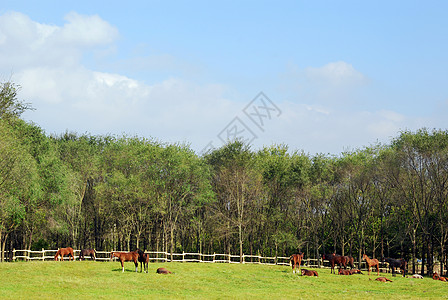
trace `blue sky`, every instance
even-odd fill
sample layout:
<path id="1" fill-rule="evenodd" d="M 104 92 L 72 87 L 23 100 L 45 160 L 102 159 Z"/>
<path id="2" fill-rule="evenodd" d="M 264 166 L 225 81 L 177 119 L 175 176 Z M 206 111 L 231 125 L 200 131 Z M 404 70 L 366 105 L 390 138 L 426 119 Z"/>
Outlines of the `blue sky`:
<path id="1" fill-rule="evenodd" d="M 199 153 L 210 141 L 216 148 L 222 144 L 220 132 L 237 133 L 250 140 L 254 148 L 281 143 L 289 145 L 291 150 L 303 150 L 309 153 L 337 153 L 379 142 L 387 143 L 402 130 L 414 130 L 422 127 L 446 129 L 448 105 L 448 22 L 446 16 L 448 1 L 377 1 L 370 3 L 354 1 L 224 1 L 217 3 L 205 1 L 128 1 L 115 4 L 108 1 L 79 1 L 65 4 L 58 1 L 2 1 L 0 12 L 0 79 L 14 81 L 22 86 L 19 97 L 32 103 L 36 110 L 25 114 L 25 118 L 38 124 L 49 134 L 71 131 L 94 134 L 124 134 L 155 138 L 165 142 L 186 142 Z M 272 116 L 258 98 L 251 102 L 261 91 L 269 98 Z M 258 108 L 258 115 L 243 112 L 247 111 Z M 261 128 L 255 123 L 263 120 Z"/>

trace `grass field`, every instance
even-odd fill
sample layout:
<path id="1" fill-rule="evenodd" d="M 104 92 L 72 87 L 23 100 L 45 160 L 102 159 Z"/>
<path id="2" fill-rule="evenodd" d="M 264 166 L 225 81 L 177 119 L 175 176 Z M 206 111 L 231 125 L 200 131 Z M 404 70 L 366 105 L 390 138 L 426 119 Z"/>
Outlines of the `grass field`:
<path id="1" fill-rule="evenodd" d="M 352 299 L 416 299 L 427 298 L 448 299 L 448 283 L 433 280 L 429 278 L 422 279 L 410 279 L 399 277 L 392 278 L 390 274 L 381 274 L 394 281 L 390 283 L 375 282 L 376 275 L 364 275 L 341 276 L 330 274 L 329 269 L 318 269 L 319 277 L 303 277 L 292 273 L 290 267 L 278 266 L 227 264 L 171 263 L 154 263 L 149 265 L 149 274 L 135 273 L 133 264 L 128 262 L 123 273 L 119 262 L 93 262 L 89 261 L 63 262 L 45 261 L 47 262 L 21 262 L 0 264 L 0 298 L 35 299 L 56 299 L 91 298 L 114 299 L 131 298 L 146 299 L 150 298 L 169 299 L 201 298 L 206 299 L 250 299 L 320 298 L 333 299 L 344 297 Z M 170 275 L 155 274 L 155 269 L 164 266 L 175 273 Z"/>

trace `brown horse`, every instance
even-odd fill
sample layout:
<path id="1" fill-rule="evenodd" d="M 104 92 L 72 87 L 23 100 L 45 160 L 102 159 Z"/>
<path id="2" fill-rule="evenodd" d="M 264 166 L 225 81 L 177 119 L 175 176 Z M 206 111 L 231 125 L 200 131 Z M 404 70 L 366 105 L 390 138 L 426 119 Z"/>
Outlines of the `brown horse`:
<path id="1" fill-rule="evenodd" d="M 62 248 L 58 249 L 58 250 L 54 257 L 54 260 L 58 260 L 58 259 L 60 255 L 62 262 L 64 258 L 64 255 L 70 255 L 69 260 L 75 260 L 74 255 L 74 253 L 73 248 L 69 247 L 65 248 Z"/>
<path id="2" fill-rule="evenodd" d="M 439 280 L 445 282 L 447 282 L 447 279 L 444 277 L 440 277 L 438 273 L 436 271 L 433 275 L 433 279 L 435 280 Z"/>
<path id="3" fill-rule="evenodd" d="M 350 271 L 351 275 L 356 274 L 364 274 L 358 269 L 351 269 Z"/>
<path id="4" fill-rule="evenodd" d="M 376 281 L 387 282 L 393 282 L 385 277 L 379 277 L 375 279 Z"/>
<path id="5" fill-rule="evenodd" d="M 339 269 L 341 269 L 343 265 L 345 270 L 346 266 L 346 260 L 344 256 L 338 255 L 334 253 L 332 254 L 323 254 L 322 256 L 322 260 L 327 260 L 330 262 L 331 266 L 331 273 L 335 273 L 334 269 L 336 263 L 339 267 Z"/>
<path id="6" fill-rule="evenodd" d="M 158 268 L 156 271 L 156 273 L 161 274 L 171 274 L 173 273 L 165 268 Z"/>
<path id="7" fill-rule="evenodd" d="M 86 258 L 84 257 L 86 256 L 90 256 L 92 260 L 96 260 L 96 251 L 93 249 L 82 249 L 80 252 L 79 259 L 80 261 Z"/>
<path id="8" fill-rule="evenodd" d="M 137 248 L 138 256 L 139 254 L 138 261 L 140 262 L 141 268 L 141 272 L 143 272 L 143 268 L 145 273 L 148 273 L 149 255 L 150 254 L 143 253 L 145 252 Z"/>
<path id="9" fill-rule="evenodd" d="M 293 273 L 297 272 L 296 271 L 296 266 L 298 265 L 299 272 L 300 270 L 301 263 L 304 256 L 304 253 L 302 252 L 298 254 L 295 254 L 291 255 L 290 260 L 290 261 L 292 268 Z"/>
<path id="10" fill-rule="evenodd" d="M 344 257 L 346 260 L 346 265 L 349 265 L 352 270 L 354 267 L 354 258 L 351 256 L 344 256 Z"/>
<path id="11" fill-rule="evenodd" d="M 377 276 L 379 276 L 379 261 L 376 259 L 370 259 L 365 253 L 363 256 L 364 261 L 365 259 L 368 265 L 368 275 L 370 275 L 370 268 L 374 266 L 375 266 L 377 271 Z"/>
<path id="12" fill-rule="evenodd" d="M 351 271 L 349 270 L 339 269 L 339 273 L 337 274 L 342 275 L 352 275 Z"/>
<path id="13" fill-rule="evenodd" d="M 312 270 L 302 269 L 301 272 L 302 276 L 314 276 L 318 277 L 318 275 L 317 271 Z"/>
<path id="14" fill-rule="evenodd" d="M 129 261 L 133 261 L 135 265 L 135 272 L 137 272 L 138 266 L 138 259 L 139 255 L 137 251 L 132 251 L 134 252 L 111 252 L 110 260 L 111 258 L 111 260 L 115 257 L 116 257 L 120 260 L 122 268 L 122 272 L 124 272 L 124 262 Z"/>

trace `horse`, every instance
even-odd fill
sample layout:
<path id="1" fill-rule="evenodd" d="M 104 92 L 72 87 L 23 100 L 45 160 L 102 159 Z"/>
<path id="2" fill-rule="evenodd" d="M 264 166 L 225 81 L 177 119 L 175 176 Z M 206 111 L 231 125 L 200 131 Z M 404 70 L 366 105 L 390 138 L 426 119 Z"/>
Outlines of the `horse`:
<path id="1" fill-rule="evenodd" d="M 80 261 L 86 258 L 84 257 L 86 256 L 90 256 L 92 260 L 96 260 L 96 251 L 93 249 L 82 249 L 80 252 L 79 259 Z"/>
<path id="2" fill-rule="evenodd" d="M 318 275 L 317 271 L 312 270 L 302 269 L 301 272 L 302 276 L 314 276 L 318 277 Z"/>
<path id="3" fill-rule="evenodd" d="M 110 258 L 111 260 L 115 257 L 116 257 L 120 260 L 122 268 L 122 272 L 124 272 L 124 262 L 129 261 L 133 261 L 135 265 L 135 272 L 137 272 L 138 266 L 138 259 L 139 255 L 138 252 L 135 251 L 131 252 L 113 252 L 115 251 L 111 252 Z"/>
<path id="4" fill-rule="evenodd" d="M 370 259 L 365 253 L 362 258 L 367 261 L 368 267 L 368 274 L 370 277 L 370 268 L 374 266 L 376 267 L 377 271 L 377 276 L 379 276 L 379 261 L 376 259 Z"/>
<path id="5" fill-rule="evenodd" d="M 352 270 L 354 267 L 354 258 L 351 256 L 344 256 L 344 257 L 346 261 L 346 264 L 348 264 Z"/>
<path id="6" fill-rule="evenodd" d="M 440 277 L 438 273 L 436 271 L 433 275 L 433 279 L 435 280 L 439 280 L 445 282 L 447 282 L 447 279 L 444 277 Z"/>
<path id="7" fill-rule="evenodd" d="M 73 248 L 69 247 L 66 248 L 60 248 L 57 252 L 54 257 L 54 260 L 58 260 L 58 257 L 61 256 L 61 261 L 63 261 L 64 257 L 64 255 L 70 255 L 69 260 L 73 259 L 75 261 Z"/>
<path id="8" fill-rule="evenodd" d="M 339 270 L 338 274 L 341 275 L 352 275 L 352 272 L 351 274 L 350 270 L 339 269 Z"/>
<path id="9" fill-rule="evenodd" d="M 410 277 L 410 278 L 423 279 L 423 276 L 419 274 L 415 274 Z"/>
<path id="10" fill-rule="evenodd" d="M 407 262 L 403 259 L 384 258 L 383 260 L 389 264 L 389 265 L 392 269 L 392 276 L 395 276 L 395 268 L 400 268 L 404 277 L 405 277 L 407 266 Z"/>
<path id="11" fill-rule="evenodd" d="M 393 282 L 385 277 L 379 277 L 375 279 L 376 281 L 387 282 Z"/>
<path id="12" fill-rule="evenodd" d="M 351 275 L 356 274 L 364 274 L 358 269 L 351 269 L 350 271 Z"/>
<path id="13" fill-rule="evenodd" d="M 296 267 L 298 264 L 298 269 L 300 270 L 301 263 L 304 256 L 304 253 L 302 252 L 298 254 L 295 254 L 291 255 L 290 260 L 291 265 L 293 273 L 297 272 L 296 271 Z"/>
<path id="14" fill-rule="evenodd" d="M 339 269 L 341 269 L 343 265 L 345 270 L 346 268 L 346 260 L 344 256 L 342 256 L 338 255 L 334 253 L 332 254 L 323 254 L 322 256 L 322 260 L 326 260 L 325 259 L 329 261 L 331 265 L 331 273 L 335 273 L 334 269 L 335 265 L 335 264 L 339 264 Z"/>
<path id="15" fill-rule="evenodd" d="M 145 273 L 148 273 L 149 255 L 150 254 L 143 253 L 145 252 L 137 248 L 138 256 L 139 254 L 138 261 L 140 262 L 141 268 L 141 272 L 143 272 L 143 268 Z"/>
<path id="16" fill-rule="evenodd" d="M 156 271 L 156 273 L 161 274 L 171 274 L 173 273 L 165 268 L 158 268 Z"/>

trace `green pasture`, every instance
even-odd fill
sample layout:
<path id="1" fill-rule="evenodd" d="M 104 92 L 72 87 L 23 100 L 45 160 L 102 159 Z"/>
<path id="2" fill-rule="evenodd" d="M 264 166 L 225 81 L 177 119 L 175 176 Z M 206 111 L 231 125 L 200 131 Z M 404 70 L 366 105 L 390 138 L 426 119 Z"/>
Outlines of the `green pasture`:
<path id="1" fill-rule="evenodd" d="M 389 274 L 380 274 L 394 281 L 390 283 L 375 282 L 376 275 L 362 275 L 342 276 L 331 274 L 329 269 L 318 269 L 319 277 L 303 277 L 292 273 L 290 267 L 243 264 L 153 263 L 149 265 L 149 273 L 135 273 L 133 263 L 126 263 L 123 274 L 119 262 L 66 261 L 62 262 L 47 261 L 45 262 L 20 262 L 0 264 L 0 299 L 37 299 L 81 299 L 90 298 L 113 299 L 131 298 L 144 299 L 152 298 L 167 299 L 201 298 L 206 299 L 272 299 L 329 298 L 334 299 L 344 297 L 351 299 L 395 299 L 448 298 L 448 283 L 426 278 L 422 280 L 398 277 L 393 277 Z M 155 274 L 157 267 L 165 267 L 175 273 L 168 275 Z"/>

